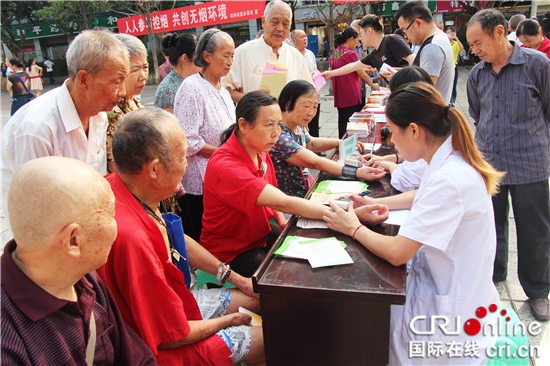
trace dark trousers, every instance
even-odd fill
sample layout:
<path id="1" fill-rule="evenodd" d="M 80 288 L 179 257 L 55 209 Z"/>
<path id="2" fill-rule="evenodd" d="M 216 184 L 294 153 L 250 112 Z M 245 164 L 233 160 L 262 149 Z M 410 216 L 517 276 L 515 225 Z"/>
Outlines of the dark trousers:
<path id="1" fill-rule="evenodd" d="M 13 116 L 17 111 L 19 109 L 24 105 L 31 101 L 33 99 L 31 99 L 27 96 L 21 96 L 23 95 L 15 97 L 14 98 L 11 105 L 11 110 L 10 115 Z"/>
<path id="2" fill-rule="evenodd" d="M 458 67 L 455 67 L 455 73 L 453 87 L 450 103 L 454 105 L 456 101 L 457 94 L 457 90 L 458 72 Z"/>
<path id="3" fill-rule="evenodd" d="M 48 76 L 49 77 L 50 85 L 54 85 L 55 83 L 55 81 L 53 77 L 53 71 L 49 71 L 51 72 L 46 72 L 46 73 Z"/>
<path id="4" fill-rule="evenodd" d="M 345 134 L 347 130 L 347 122 L 348 124 L 350 118 L 353 114 L 353 113 L 361 111 L 361 110 L 364 105 L 365 104 L 359 104 L 354 106 L 342 108 L 337 108 L 338 112 L 338 124 L 339 138 L 341 139 Z"/>
<path id="5" fill-rule="evenodd" d="M 178 204 L 181 210 L 179 214 L 181 218 L 185 234 L 189 236 L 199 243 L 202 230 L 202 218 L 204 209 L 203 202 L 203 195 L 196 195 L 186 194 L 178 199 Z"/>
<path id="6" fill-rule="evenodd" d="M 503 278 L 507 276 L 508 254 L 508 220 L 509 204 L 508 195 L 510 193 L 516 226 L 517 236 L 518 262 L 518 274 L 519 280 L 527 296 L 536 299 L 549 297 L 550 284 L 550 205 L 549 182 L 546 180 L 541 182 L 516 185 L 502 185 L 500 193 L 493 197 L 493 201 L 497 239 L 497 247 L 493 278 Z"/>
<path id="7" fill-rule="evenodd" d="M 321 106 L 319 102 L 317 112 L 314 118 L 309 122 L 308 127 L 309 134 L 313 137 L 319 137 L 319 121 Z"/>
<path id="8" fill-rule="evenodd" d="M 268 234 L 266 246 L 261 248 L 255 248 L 240 254 L 231 261 L 230 263 L 231 269 L 244 277 L 251 277 L 260 265 L 282 231 L 280 227 L 276 224 L 271 224 L 271 232 Z"/>

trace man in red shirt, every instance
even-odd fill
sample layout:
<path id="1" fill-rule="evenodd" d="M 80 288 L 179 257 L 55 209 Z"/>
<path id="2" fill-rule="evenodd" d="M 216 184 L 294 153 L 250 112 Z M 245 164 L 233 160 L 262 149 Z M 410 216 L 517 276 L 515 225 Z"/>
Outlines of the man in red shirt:
<path id="1" fill-rule="evenodd" d="M 170 196 L 179 189 L 179 184 L 187 166 L 187 144 L 184 134 L 173 115 L 157 108 L 135 110 L 125 116 L 113 140 L 113 152 L 116 163 L 117 172 L 106 177 L 110 183 L 117 201 L 115 218 L 118 225 L 118 235 L 106 264 L 97 271 L 111 290 L 126 322 L 147 344 L 161 365 L 230 365 L 234 362 L 260 363 L 265 362 L 262 331 L 262 327 L 249 327 L 251 316 L 237 312 L 240 306 L 259 313 L 259 298 L 253 293 L 251 281 L 233 272 L 192 239 L 185 236 L 188 258 L 176 251 L 177 235 L 172 235 L 158 209 L 160 201 Z M 228 280 L 239 289 L 190 290 L 186 287 L 183 274 L 173 263 L 187 260 L 191 266 L 212 274 L 218 273 L 219 281 Z"/>

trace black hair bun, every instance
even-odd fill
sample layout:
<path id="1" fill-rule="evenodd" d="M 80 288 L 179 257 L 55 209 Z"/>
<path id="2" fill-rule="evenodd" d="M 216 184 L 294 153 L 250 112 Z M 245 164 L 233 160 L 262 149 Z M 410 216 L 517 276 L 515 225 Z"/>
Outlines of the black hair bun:
<path id="1" fill-rule="evenodd" d="M 175 46 L 178 37 L 176 33 L 172 33 L 169 37 L 168 44 L 168 48 L 173 48 Z"/>

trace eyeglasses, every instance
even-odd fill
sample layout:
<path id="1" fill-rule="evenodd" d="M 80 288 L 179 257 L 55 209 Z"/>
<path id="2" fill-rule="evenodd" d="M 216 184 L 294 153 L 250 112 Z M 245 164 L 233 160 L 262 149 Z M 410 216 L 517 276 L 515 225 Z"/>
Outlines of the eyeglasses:
<path id="1" fill-rule="evenodd" d="M 407 28 L 401 30 L 405 33 L 408 31 L 417 19 L 421 19 L 421 17 L 417 18 L 415 18 L 409 25 Z"/>

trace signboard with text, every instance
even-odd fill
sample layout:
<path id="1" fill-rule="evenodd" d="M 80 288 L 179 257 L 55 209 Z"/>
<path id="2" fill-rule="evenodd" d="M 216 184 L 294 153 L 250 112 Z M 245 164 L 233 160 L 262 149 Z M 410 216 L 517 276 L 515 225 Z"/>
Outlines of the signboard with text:
<path id="1" fill-rule="evenodd" d="M 227 23 L 259 18 L 263 16 L 265 5 L 265 1 L 231 1 L 219 0 L 211 2 L 168 10 L 159 12 L 151 13 L 151 23 L 154 33 L 165 32 L 169 32 L 177 30 Z M 135 36 L 140 35 L 144 35 L 148 33 L 148 27 L 144 16 L 134 16 L 132 17 L 118 19 L 118 27 L 120 33 L 126 33 Z"/>
<path id="2" fill-rule="evenodd" d="M 31 24 L 22 26 L 22 29 L 27 39 L 50 37 L 64 34 L 61 29 L 67 31 L 67 29 L 59 25 L 55 24 L 40 23 L 36 25 Z M 118 16 L 114 15 L 99 15 L 94 22 L 94 28 L 100 27 L 111 28 L 116 28 L 117 24 Z M 78 34 L 80 31 L 80 26 L 78 21 L 75 21 L 75 29 L 74 34 Z M 13 25 L 12 30 L 19 36 L 20 32 L 19 28 Z"/>

